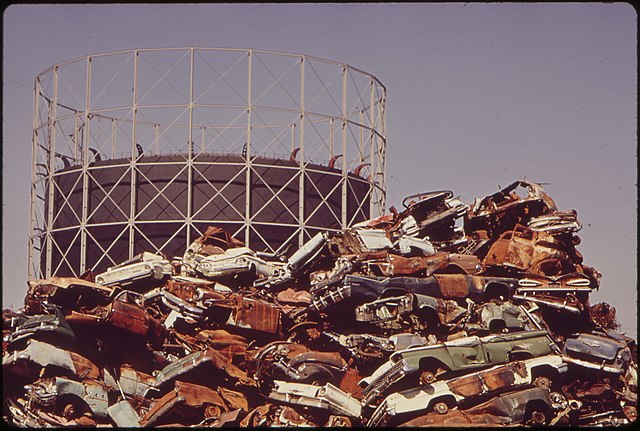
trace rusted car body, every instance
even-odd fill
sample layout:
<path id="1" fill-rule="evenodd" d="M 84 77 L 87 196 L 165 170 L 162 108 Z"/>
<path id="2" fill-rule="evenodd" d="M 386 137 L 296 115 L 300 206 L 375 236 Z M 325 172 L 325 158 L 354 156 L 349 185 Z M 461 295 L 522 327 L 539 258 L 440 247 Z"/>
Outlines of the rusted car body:
<path id="1" fill-rule="evenodd" d="M 525 425 L 544 425 L 549 423 L 558 407 L 552 398 L 548 388 L 534 387 L 497 396 L 490 400 L 467 409 L 454 409 L 442 414 L 435 412 L 418 417 L 399 425 L 401 427 L 416 427 L 433 426 L 456 427 L 468 427 L 524 424 Z"/>
<path id="2" fill-rule="evenodd" d="M 516 225 L 513 230 L 507 231 L 501 234 L 488 251 L 482 263 L 486 267 L 500 267 L 512 271 L 518 271 L 533 274 L 552 276 L 575 272 L 578 264 L 582 262 L 580 257 L 575 254 L 573 249 L 559 239 L 545 232 L 537 232 L 520 225 Z"/>
<path id="3" fill-rule="evenodd" d="M 222 294 L 214 291 L 199 290 L 193 297 L 199 299 L 190 301 L 179 297 L 165 288 L 159 288 L 146 293 L 141 297 L 141 303 L 146 307 L 158 302 L 180 314 L 199 321 L 210 317 L 228 326 L 271 333 L 277 333 L 280 327 L 280 317 L 283 311 L 276 305 L 262 300 L 247 297 L 233 293 Z"/>
<path id="4" fill-rule="evenodd" d="M 456 220 L 460 219 L 468 211 L 468 206 L 453 196 L 450 190 L 415 194 L 405 198 L 402 203 L 405 208 L 399 231 L 405 234 L 421 237 L 427 236 L 433 241 L 445 246 L 447 242 L 458 239 L 459 230 L 455 229 Z"/>
<path id="5" fill-rule="evenodd" d="M 400 329 L 408 327 L 425 328 L 432 329 L 440 325 L 450 324 L 460 319 L 466 312 L 466 308 L 458 306 L 456 302 L 451 300 L 445 300 L 424 295 L 410 293 L 400 296 L 387 297 L 357 306 L 355 310 L 355 320 L 359 322 L 366 322 L 380 327 L 384 329 Z"/>
<path id="6" fill-rule="evenodd" d="M 390 277 L 397 276 L 419 276 L 426 277 L 438 272 L 469 274 L 477 274 L 481 269 L 480 261 L 476 256 L 470 255 L 447 253 L 436 253 L 425 256 L 414 256 L 406 257 L 402 255 L 386 252 L 376 259 L 367 259 L 366 264 L 371 275 L 381 275 Z"/>
<path id="7" fill-rule="evenodd" d="M 104 286 L 78 278 L 70 277 L 60 277 L 54 276 L 47 279 L 33 279 L 28 282 L 28 290 L 25 299 L 25 309 L 28 314 L 41 314 L 46 311 L 48 305 L 54 304 L 60 307 L 64 310 L 76 310 L 91 309 L 98 305 L 108 305 L 110 296 L 114 291 L 113 287 Z"/>
<path id="8" fill-rule="evenodd" d="M 566 372 L 567 366 L 558 355 L 549 355 L 522 361 L 517 361 L 449 380 L 435 382 L 427 387 L 419 387 L 395 393 L 388 396 L 376 409 L 369 420 L 366 426 L 384 426 L 393 416 L 426 410 L 433 410 L 439 413 L 445 413 L 450 409 L 461 403 L 507 391 L 519 386 L 533 385 L 537 381 L 540 386 L 548 386 L 547 379 L 556 379 Z M 544 376 L 545 380 L 539 379 Z"/>
<path id="9" fill-rule="evenodd" d="M 537 217 L 557 211 L 556 205 L 540 184 L 524 180 L 519 180 L 482 199 L 477 199 L 471 207 L 465 217 L 465 226 L 469 231 L 484 230 L 492 234 L 496 231 L 503 231 L 512 229 L 517 224 L 521 224 L 533 217 Z M 522 196 L 517 193 L 525 191 L 526 195 Z"/>
<path id="10" fill-rule="evenodd" d="M 129 291 L 121 291 L 114 297 L 110 303 L 103 307 L 98 305 L 89 312 L 83 312 L 71 311 L 66 317 L 66 321 L 75 325 L 93 325 L 98 326 L 99 330 L 116 328 L 114 329 L 125 331 L 132 335 L 138 336 L 148 340 L 154 345 L 158 345 L 162 343 L 166 335 L 166 330 L 162 323 L 153 317 L 142 308 L 135 300 L 139 295 Z"/>
<path id="11" fill-rule="evenodd" d="M 228 404 L 223 396 L 217 391 L 205 386 L 180 381 L 176 381 L 173 390 L 167 393 L 162 397 L 155 401 L 140 420 L 140 427 L 155 427 L 167 422 L 172 423 L 180 423 L 184 425 L 190 425 L 200 423 L 202 417 L 207 418 L 218 417 L 229 410 Z M 246 401 L 243 406 L 246 408 Z"/>

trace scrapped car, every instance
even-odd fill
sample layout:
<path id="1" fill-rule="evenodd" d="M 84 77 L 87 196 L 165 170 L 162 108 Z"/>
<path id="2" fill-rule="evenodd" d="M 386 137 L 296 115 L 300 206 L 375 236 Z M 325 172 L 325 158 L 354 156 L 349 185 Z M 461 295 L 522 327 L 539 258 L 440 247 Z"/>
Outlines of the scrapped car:
<path id="1" fill-rule="evenodd" d="M 582 303 L 586 303 L 591 292 L 598 287 L 596 281 L 585 275 L 580 273 L 570 273 L 554 277 L 532 274 L 527 274 L 518 281 L 518 286 L 516 294 L 528 297 L 544 294 L 562 298 L 569 294 L 573 295 Z"/>
<path id="2" fill-rule="evenodd" d="M 417 194 L 405 197 L 402 203 L 405 208 L 405 212 L 406 216 L 401 223 L 400 232 L 412 236 L 424 237 L 428 236 L 431 241 L 440 242 L 455 239 L 457 232 L 454 227 L 457 219 L 459 219 L 468 211 L 468 206 L 463 203 L 458 199 L 453 197 L 453 193 L 447 190 L 445 191 L 440 191 Z"/>
<path id="3" fill-rule="evenodd" d="M 166 335 L 166 329 L 161 322 L 152 316 L 135 301 L 141 296 L 138 292 L 123 290 L 115 294 L 111 302 L 105 306 L 97 306 L 93 309 L 82 312 L 72 311 L 66 316 L 66 321 L 76 325 L 93 325 L 100 329 L 112 327 L 130 333 L 131 335 L 140 336 L 155 346 L 161 345 Z"/>
<path id="4" fill-rule="evenodd" d="M 385 252 L 379 257 L 371 259 L 366 259 L 364 263 L 368 269 L 367 271 L 370 275 L 391 277 L 396 276 L 416 276 L 427 277 L 437 272 L 442 273 L 475 274 L 482 270 L 479 259 L 476 256 L 470 255 L 441 252 L 423 256 L 416 256 L 408 257 L 396 254 Z"/>
<path id="5" fill-rule="evenodd" d="M 78 418 L 84 413 L 89 412 L 93 415 L 104 418 L 108 416 L 107 409 L 109 405 L 109 387 L 95 380 L 87 379 L 80 382 L 61 377 L 53 377 L 39 380 L 28 388 L 30 395 L 31 402 L 46 410 L 54 410 L 66 419 L 71 420 Z"/>
<path id="6" fill-rule="evenodd" d="M 557 211 L 555 203 L 539 184 L 524 180 L 519 180 L 484 198 L 475 200 L 465 217 L 465 227 L 468 231 L 485 230 L 491 235 L 511 229 L 517 224 L 525 224 L 532 218 L 537 217 Z M 527 192 L 523 197 L 517 192 Z"/>
<path id="7" fill-rule="evenodd" d="M 264 346 L 255 358 L 256 375 L 260 378 L 271 367 L 279 369 L 283 375 L 295 381 L 316 384 L 322 384 L 329 382 L 338 385 L 347 369 L 347 365 L 338 352 L 325 352 L 313 351 L 301 344 L 285 342 L 274 342 Z"/>
<path id="8" fill-rule="evenodd" d="M 233 327 L 253 330 L 270 333 L 276 333 L 280 330 L 282 310 L 277 305 L 263 300 L 247 297 L 234 293 L 219 293 L 211 290 L 199 292 L 203 296 L 195 295 L 196 301 L 188 301 L 172 293 L 166 288 L 157 288 L 142 295 L 140 303 L 146 308 L 154 304 L 161 304 L 168 309 L 174 311 L 178 314 L 199 321 L 209 319 Z"/>
<path id="9" fill-rule="evenodd" d="M 513 229 L 503 232 L 489 249 L 482 263 L 487 268 L 501 268 L 508 271 L 513 271 L 550 276 L 556 276 L 577 272 L 577 265 L 581 263 L 581 257 L 575 250 L 572 244 L 567 244 L 556 237 L 545 232 L 537 232 L 517 224 Z"/>
<path id="10" fill-rule="evenodd" d="M 43 369 L 51 369 L 62 370 L 63 375 L 78 378 L 87 378 L 98 379 L 101 375 L 100 369 L 94 362 L 78 353 L 68 350 L 34 339 L 28 339 L 24 349 L 14 351 L 4 355 L 2 363 L 3 369 L 20 376 L 29 377 L 41 375 L 44 373 Z"/>
<path id="11" fill-rule="evenodd" d="M 428 341 L 426 337 L 410 333 L 405 333 L 395 334 L 388 337 L 382 337 L 366 333 L 340 334 L 328 330 L 321 333 L 348 350 L 352 356 L 360 360 L 366 359 L 379 358 L 392 352 L 405 349 L 411 347 L 427 345 Z"/>
<path id="12" fill-rule="evenodd" d="M 465 330 L 486 331 L 494 333 L 522 331 L 526 329 L 527 318 L 522 313 L 520 308 L 509 302 L 498 304 L 491 302 L 473 306 L 467 320 L 463 326 Z"/>
<path id="13" fill-rule="evenodd" d="M 326 249 L 328 234 L 323 232 L 319 232 L 302 246 L 286 260 L 283 266 L 278 265 L 276 270 L 269 276 L 263 279 L 255 281 L 253 285 L 259 287 L 271 288 L 291 282 L 304 273 L 322 254 Z"/>
<path id="14" fill-rule="evenodd" d="M 554 235 L 578 232 L 582 227 L 581 223 L 577 220 L 577 212 L 574 210 L 569 210 L 567 211 L 556 211 L 552 213 L 532 218 L 530 220 L 527 224 L 527 227 L 532 230 L 545 232 Z"/>
<path id="15" fill-rule="evenodd" d="M 554 309 L 567 311 L 574 314 L 581 314 L 586 306 L 574 295 L 570 293 L 566 293 L 563 298 L 561 295 L 555 295 L 543 293 L 528 294 L 516 292 L 513 296 L 514 300 L 533 303 Z"/>
<path id="16" fill-rule="evenodd" d="M 397 416 L 405 417 L 416 412 L 431 411 L 443 414 L 456 406 L 478 401 L 484 398 L 508 391 L 518 387 L 533 385 L 543 387 L 549 387 L 557 381 L 567 370 L 567 365 L 559 355 L 548 355 L 521 361 L 517 361 L 483 370 L 452 379 L 436 382 L 426 387 L 418 387 L 394 393 L 386 397 L 370 417 L 367 426 L 385 426 Z"/>
<path id="17" fill-rule="evenodd" d="M 593 334 L 585 333 L 575 334 L 566 339 L 563 351 L 563 358 L 568 362 L 589 369 L 601 371 L 609 373 L 620 374 L 625 373 L 629 364 L 632 360 L 631 350 L 625 341 L 620 337 L 615 337 L 613 330 L 605 334 Z"/>
<path id="18" fill-rule="evenodd" d="M 284 264 L 279 262 L 268 262 L 258 257 L 254 251 L 246 247 L 238 247 L 229 249 L 220 254 L 212 254 L 205 257 L 195 259 L 196 263 L 194 267 L 195 272 L 207 278 L 227 277 L 239 274 L 252 272 L 261 277 L 267 277 L 278 276 L 283 269 Z"/>
<path id="19" fill-rule="evenodd" d="M 24 340 L 32 338 L 64 339 L 71 341 L 76 339 L 75 334 L 65 319 L 63 313 L 56 307 L 54 314 L 38 315 L 28 318 L 13 318 L 13 330 L 7 337 L 7 342 L 6 351 L 10 351 L 18 349 L 24 344 Z"/>
<path id="20" fill-rule="evenodd" d="M 467 409 L 453 409 L 443 414 L 434 412 L 412 419 L 398 426 L 403 427 L 450 426 L 497 425 L 513 425 L 517 424 L 534 425 L 547 425 L 551 420 L 554 413 L 559 407 L 559 403 L 555 402 L 548 388 L 540 387 L 535 387 L 498 395 L 490 400 Z M 554 397 L 560 394 L 554 393 Z"/>
<path id="21" fill-rule="evenodd" d="M 400 296 L 387 297 L 357 306 L 355 310 L 355 320 L 359 322 L 366 322 L 384 329 L 401 329 L 407 327 L 412 327 L 416 329 L 433 329 L 441 325 L 450 324 L 458 320 L 466 313 L 466 309 L 457 305 L 455 301 L 442 299 L 418 294 L 410 293 Z"/>
<path id="22" fill-rule="evenodd" d="M 225 392 L 219 392 L 206 386 L 180 381 L 175 381 L 174 388 L 159 399 L 153 402 L 148 410 L 140 420 L 140 426 L 145 427 L 159 426 L 166 424 L 194 425 L 208 418 L 216 418 L 229 411 L 229 401 L 224 397 Z M 246 411 L 246 398 L 241 405 Z M 232 403 L 237 407 L 235 400 L 231 398 Z M 238 396 L 238 392 L 230 391 Z"/>
<path id="23" fill-rule="evenodd" d="M 475 370 L 492 365 L 505 363 L 518 359 L 529 358 L 549 355 L 552 351 L 547 331 L 543 330 L 525 331 L 501 335 L 492 335 L 484 337 L 471 336 L 432 345 L 411 348 L 391 354 L 388 361 L 382 365 L 370 376 L 361 380 L 363 402 L 368 403 L 380 395 L 391 385 L 409 374 L 421 372 L 420 380 L 424 383 L 429 385 L 442 375 L 446 373 Z"/>
<path id="24" fill-rule="evenodd" d="M 114 287 L 104 286 L 85 280 L 73 277 L 62 277 L 54 276 L 47 279 L 33 279 L 28 281 L 28 290 L 25 300 L 25 312 L 28 314 L 40 314 L 47 313 L 47 310 L 51 310 L 51 305 L 55 305 L 66 311 L 71 310 L 80 310 L 91 309 L 99 305 L 104 306 L 108 304 L 110 300 L 110 296 L 114 293 Z"/>
<path id="25" fill-rule="evenodd" d="M 409 277 L 367 277 L 350 274 L 345 276 L 341 284 L 334 284 L 321 287 L 317 286 L 311 291 L 313 300 L 310 307 L 318 311 L 324 310 L 342 302 L 356 304 L 375 300 L 383 296 L 401 295 L 407 293 L 414 293 L 437 298 L 458 300 L 464 302 L 467 297 L 476 302 L 483 302 L 493 299 L 510 299 L 517 286 L 517 279 L 501 277 L 490 277 L 456 274 L 435 274 L 427 278 Z"/>
<path id="26" fill-rule="evenodd" d="M 362 405 L 357 399 L 329 383 L 322 386 L 300 383 L 294 383 L 278 380 L 274 380 L 274 387 L 268 397 L 273 400 L 280 401 L 286 403 L 318 408 L 329 411 L 336 414 L 352 417 L 361 417 Z"/>
<path id="27" fill-rule="evenodd" d="M 170 262 L 160 255 L 147 252 L 143 252 L 117 265 L 110 267 L 104 272 L 96 275 L 95 279 L 97 284 L 106 286 L 111 285 L 129 285 L 139 281 L 146 280 L 161 281 L 173 274 L 173 267 Z"/>

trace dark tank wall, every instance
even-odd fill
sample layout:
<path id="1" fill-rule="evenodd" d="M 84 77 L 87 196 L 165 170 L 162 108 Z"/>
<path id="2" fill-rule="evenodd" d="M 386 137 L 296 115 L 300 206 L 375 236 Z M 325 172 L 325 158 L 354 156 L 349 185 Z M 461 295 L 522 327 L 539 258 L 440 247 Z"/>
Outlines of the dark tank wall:
<path id="1" fill-rule="evenodd" d="M 186 218 L 190 212 L 193 226 L 203 232 L 209 224 L 219 226 L 232 233 L 242 228 L 235 237 L 243 241 L 248 189 L 250 219 L 249 244 L 255 251 L 268 251 L 270 247 L 277 250 L 286 240 L 292 244 L 290 253 L 298 248 L 298 235 L 294 235 L 301 223 L 306 229 L 306 239 L 321 230 L 341 228 L 342 202 L 341 170 L 309 164 L 304 169 L 302 214 L 300 207 L 300 167 L 296 161 L 260 158 L 252 160 L 249 171 L 245 159 L 237 155 L 200 154 L 193 160 L 191 208 L 189 212 L 189 173 L 184 155 L 140 157 L 136 163 L 136 174 L 132 178 L 130 159 L 114 159 L 95 162 L 90 166 L 86 194 L 80 169 L 72 167 L 55 173 L 53 240 L 52 261 L 58 269 L 55 274 L 60 276 L 79 275 L 82 250 L 79 231 L 82 219 L 86 217 L 87 238 L 85 247 L 86 267 L 100 273 L 113 264 L 128 259 L 131 246 L 134 254 L 158 250 L 170 257 L 182 255 L 187 245 L 199 235 L 195 230 L 187 239 Z M 369 181 L 349 173 L 347 191 L 347 220 L 356 223 L 369 218 Z M 45 263 L 43 253 L 41 265 L 44 273 Z M 247 189 L 247 171 L 250 175 Z"/>

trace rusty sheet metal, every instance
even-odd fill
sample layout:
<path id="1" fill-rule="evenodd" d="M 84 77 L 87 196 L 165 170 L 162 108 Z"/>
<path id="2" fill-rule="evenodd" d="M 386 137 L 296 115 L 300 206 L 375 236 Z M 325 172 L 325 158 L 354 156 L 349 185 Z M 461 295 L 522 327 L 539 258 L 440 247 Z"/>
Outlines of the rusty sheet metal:
<path id="1" fill-rule="evenodd" d="M 457 275 L 453 274 L 441 275 L 434 274 L 433 277 L 435 277 L 437 281 L 443 298 L 450 298 L 454 299 L 459 298 L 465 298 L 469 295 L 470 287 L 469 283 L 471 280 L 467 275 Z"/>
<path id="2" fill-rule="evenodd" d="M 216 254 L 216 250 L 212 247 L 217 247 L 223 250 L 244 246 L 243 242 L 236 239 L 223 229 L 213 226 L 209 226 L 203 235 L 194 241 L 195 242 L 202 245 L 201 254 Z"/>
<path id="3" fill-rule="evenodd" d="M 389 254 L 389 269 L 382 274 L 389 276 L 402 275 L 411 275 L 420 273 L 424 276 L 428 276 L 441 269 L 446 268 L 449 262 L 448 253 L 436 253 L 438 254 L 424 257 L 404 257 L 400 255 Z"/>
<path id="4" fill-rule="evenodd" d="M 338 385 L 339 389 L 359 399 L 362 397 L 362 390 L 358 383 L 364 376 L 362 376 L 357 368 L 352 366 L 348 368 L 344 373 L 342 378 Z"/>
<path id="5" fill-rule="evenodd" d="M 221 329 L 211 330 L 205 329 L 197 333 L 195 338 L 196 338 L 202 341 L 212 348 L 224 355 L 229 359 L 232 359 L 237 356 L 244 356 L 247 346 L 247 339 L 244 337 L 236 334 L 232 334 L 225 330 Z"/>
<path id="6" fill-rule="evenodd" d="M 166 331 L 162 323 L 151 316 L 144 310 L 138 306 L 115 299 L 110 305 L 110 309 L 106 321 L 113 326 L 117 328 L 123 329 L 134 334 L 146 337 L 154 343 L 160 342 L 164 338 Z"/>
<path id="7" fill-rule="evenodd" d="M 204 417 L 217 417 L 228 410 L 223 398 L 214 390 L 207 387 L 185 382 L 176 381 L 173 390 L 164 395 L 163 397 L 154 402 L 152 406 L 143 417 L 141 421 L 141 426 L 146 427 L 152 426 L 162 419 L 163 415 L 174 414 L 176 409 L 192 408 L 202 408 Z M 183 412 L 180 416 L 186 416 L 189 414 Z"/>
<path id="8" fill-rule="evenodd" d="M 242 392 L 236 391 L 220 386 L 216 387 L 220 395 L 225 401 L 229 408 L 247 412 L 249 411 L 249 403 L 247 398 Z"/>
<path id="9" fill-rule="evenodd" d="M 616 309 L 608 304 L 603 302 L 604 303 L 598 303 L 590 306 L 589 311 L 590 317 L 593 322 L 597 324 L 604 329 L 608 329 L 615 330 L 619 329 L 620 325 L 617 321 L 616 316 Z"/>
<path id="10" fill-rule="evenodd" d="M 503 418 L 487 413 L 481 414 L 469 414 L 464 411 L 455 409 L 457 410 L 451 410 L 444 414 L 432 413 L 420 416 L 398 425 L 398 427 L 477 427 L 494 427 L 497 425 L 504 425 L 505 422 Z"/>
<path id="11" fill-rule="evenodd" d="M 202 299 L 202 293 L 200 293 L 199 289 L 206 289 L 206 299 L 224 299 L 224 296 L 220 293 L 214 291 L 215 281 L 207 284 L 203 283 L 193 283 L 176 281 L 171 279 L 166 281 L 166 290 L 176 296 L 184 300 L 191 301 L 199 299 Z"/>
<path id="12" fill-rule="evenodd" d="M 331 255 L 335 257 L 347 255 L 359 255 L 357 254 L 368 252 L 367 248 L 364 248 L 358 237 L 357 233 L 351 230 L 346 230 L 340 235 L 334 235 L 329 238 L 328 244 Z"/>
<path id="13" fill-rule="evenodd" d="M 471 397 L 494 391 L 512 386 L 516 380 L 514 374 L 517 368 L 510 364 L 495 369 L 472 374 L 455 379 L 453 379 L 447 383 L 452 392 L 463 397 Z"/>
<path id="14" fill-rule="evenodd" d="M 270 403 L 266 403 L 256 407 L 240 422 L 240 427 L 246 428 L 247 427 L 253 428 L 266 425 L 271 413 L 279 408 L 275 405 Z"/>
<path id="15" fill-rule="evenodd" d="M 214 428 L 231 427 L 229 426 L 239 425 L 239 420 L 241 412 L 240 408 L 229 412 L 224 413 L 213 422 L 211 423 L 210 427 Z"/>
<path id="16" fill-rule="evenodd" d="M 277 333 L 280 328 L 280 321 L 281 311 L 279 307 L 273 304 L 263 301 L 255 299 L 238 296 L 235 298 L 236 304 L 236 311 L 230 317 L 227 324 L 238 327 L 248 329 L 270 333 Z"/>
<path id="17" fill-rule="evenodd" d="M 213 349 L 209 349 L 194 352 L 172 363 L 156 373 L 155 377 L 157 382 L 157 386 L 167 381 L 174 379 L 199 367 L 204 364 L 209 364 L 215 368 L 236 379 L 240 383 L 251 386 L 255 386 L 256 382 L 249 378 L 245 372 L 231 363 L 225 356 Z"/>

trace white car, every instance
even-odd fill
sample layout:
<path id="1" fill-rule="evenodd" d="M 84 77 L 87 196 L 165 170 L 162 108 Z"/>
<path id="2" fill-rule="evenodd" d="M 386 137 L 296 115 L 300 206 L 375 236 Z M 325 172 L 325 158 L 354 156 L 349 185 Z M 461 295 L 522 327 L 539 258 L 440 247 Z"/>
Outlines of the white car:
<path id="1" fill-rule="evenodd" d="M 387 396 L 374 412 L 368 422 L 366 426 L 384 426 L 393 416 L 408 414 L 414 412 L 423 414 L 430 411 L 434 411 L 443 414 L 463 401 L 501 393 L 520 386 L 532 385 L 543 387 L 550 387 L 553 381 L 566 372 L 567 366 L 560 355 L 548 355 L 522 361 L 517 361 L 443 381 L 438 381 L 426 386 L 422 386 L 399 392 Z"/>

